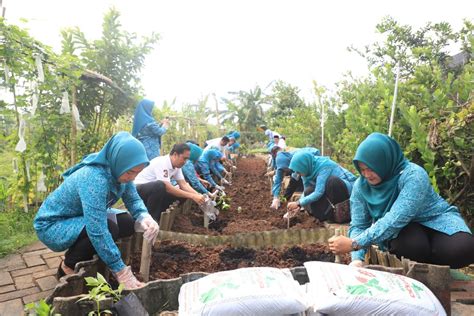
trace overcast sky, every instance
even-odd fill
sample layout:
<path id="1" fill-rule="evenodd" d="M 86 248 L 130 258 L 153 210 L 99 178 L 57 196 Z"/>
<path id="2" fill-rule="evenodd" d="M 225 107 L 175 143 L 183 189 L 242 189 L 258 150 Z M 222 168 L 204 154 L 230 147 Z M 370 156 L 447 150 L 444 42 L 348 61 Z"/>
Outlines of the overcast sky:
<path id="1" fill-rule="evenodd" d="M 416 28 L 428 22 L 448 21 L 456 31 L 461 27 L 463 18 L 473 20 L 474 1 L 464 0 L 437 1 L 397 0 L 344 1 L 340 0 L 323 1 L 297 0 L 191 0 L 187 1 L 135 0 L 3 0 L 3 5 L 7 8 L 6 17 L 9 22 L 23 25 L 19 18 L 27 18 L 31 35 L 59 51 L 60 45 L 60 28 L 78 26 L 89 39 L 100 37 L 102 16 L 113 5 L 122 13 L 121 22 L 126 30 L 145 36 L 152 31 L 158 32 L 161 38 L 154 52 L 148 56 L 143 73 L 143 84 L 146 96 L 160 104 L 165 100 L 171 101 L 175 96 L 178 104 L 196 102 L 200 97 L 210 93 L 225 96 L 228 91 L 247 90 L 259 85 L 263 88 L 273 80 L 280 79 L 299 87 L 304 98 L 311 101 L 313 80 L 331 89 L 348 70 L 357 75 L 367 74 L 366 62 L 354 53 L 347 52 L 347 46 L 362 47 L 376 40 L 375 26 L 385 16 L 390 15 L 403 24 L 409 24 Z"/>

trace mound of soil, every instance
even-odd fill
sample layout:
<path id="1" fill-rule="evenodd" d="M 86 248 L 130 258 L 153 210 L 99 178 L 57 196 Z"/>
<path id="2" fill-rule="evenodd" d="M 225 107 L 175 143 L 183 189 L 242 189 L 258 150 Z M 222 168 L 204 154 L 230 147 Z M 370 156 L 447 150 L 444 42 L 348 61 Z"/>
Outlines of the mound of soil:
<path id="1" fill-rule="evenodd" d="M 210 273 L 227 270 L 245 267 L 264 267 L 289 268 L 303 265 L 303 262 L 313 260 L 330 262 L 334 262 L 334 256 L 329 250 L 327 246 L 320 244 L 312 244 L 295 246 L 278 249 L 270 247 L 264 249 L 258 250 L 240 247 L 234 248 L 229 245 L 224 245 L 213 247 L 195 246 L 184 242 L 172 241 L 163 241 L 156 245 L 153 251 L 150 270 L 150 280 L 175 278 L 183 274 L 191 272 L 206 272 Z M 136 254 L 132 259 L 132 267 L 133 271 L 139 271 L 140 265 L 140 255 Z M 346 263 L 350 262 L 350 258 L 348 254 L 342 259 Z"/>
<path id="2" fill-rule="evenodd" d="M 230 235 L 237 233 L 261 231 L 280 229 L 288 229 L 287 220 L 282 218 L 286 211 L 285 204 L 278 210 L 272 210 L 270 207 L 272 200 L 270 183 L 268 179 L 265 175 L 266 171 L 266 165 L 263 159 L 257 158 L 240 158 L 237 162 L 237 169 L 234 173 L 232 181 L 232 185 L 226 188 L 226 193 L 230 198 L 230 209 L 226 211 L 221 211 L 216 222 L 211 222 L 208 229 L 203 228 L 203 217 L 202 213 L 199 209 L 195 209 L 194 213 L 186 215 L 180 215 L 176 217 L 173 227 L 173 231 L 187 233 L 215 235 L 223 234 Z M 319 221 L 305 212 L 302 212 L 296 217 L 290 220 L 290 229 L 307 229 L 322 226 Z"/>

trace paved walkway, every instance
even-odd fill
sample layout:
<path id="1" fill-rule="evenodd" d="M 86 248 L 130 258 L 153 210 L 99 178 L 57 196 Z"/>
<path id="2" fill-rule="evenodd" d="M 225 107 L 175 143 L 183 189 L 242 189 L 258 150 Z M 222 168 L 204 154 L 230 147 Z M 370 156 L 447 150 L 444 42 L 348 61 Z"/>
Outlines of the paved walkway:
<path id="1" fill-rule="evenodd" d="M 31 245 L 21 249 L 18 253 L 10 255 L 4 258 L 0 259 L 0 316 L 14 316 L 23 315 L 23 309 L 25 304 L 37 301 L 48 296 L 52 291 L 58 282 L 55 277 L 59 264 L 64 254 L 63 252 L 57 253 L 47 249 L 45 245 L 38 241 Z"/>

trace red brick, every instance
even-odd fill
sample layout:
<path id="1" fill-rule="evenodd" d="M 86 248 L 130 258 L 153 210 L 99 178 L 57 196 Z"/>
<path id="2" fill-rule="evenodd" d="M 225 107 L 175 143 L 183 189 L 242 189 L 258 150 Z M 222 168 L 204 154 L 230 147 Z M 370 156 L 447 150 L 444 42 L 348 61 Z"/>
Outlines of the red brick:
<path id="1" fill-rule="evenodd" d="M 8 267 L 20 263 L 18 262 L 22 262 L 22 258 L 21 255 L 17 254 L 13 254 L 1 259 L 0 260 L 0 269 L 4 270 L 5 267 Z"/>
<path id="2" fill-rule="evenodd" d="M 39 288 L 35 287 L 31 287 L 33 288 L 24 289 L 17 291 L 0 294 L 0 302 L 2 302 L 12 300 L 17 298 L 21 298 L 28 295 L 34 294 L 40 292 Z"/>
<path id="3" fill-rule="evenodd" d="M 23 275 L 30 274 L 48 269 L 49 268 L 45 265 L 39 265 L 41 266 L 36 266 L 24 269 L 16 270 L 11 272 L 11 276 L 14 277 L 15 277 Z"/>
<path id="4" fill-rule="evenodd" d="M 21 299 L 23 299 L 23 303 L 26 304 L 33 302 L 36 302 L 40 300 L 49 296 L 53 291 L 54 290 L 47 290 L 49 291 L 45 291 L 29 295 L 26 296 Z"/>
<path id="5" fill-rule="evenodd" d="M 474 292 L 451 292 L 451 301 L 470 302 L 468 303 L 473 304 L 474 302 Z"/>
<path id="6" fill-rule="evenodd" d="M 34 273 L 33 274 L 33 278 L 36 279 L 44 277 L 53 275 L 54 276 L 57 272 L 58 269 L 56 268 L 51 268 L 53 269 L 49 269 L 41 271 Z"/>
<path id="7" fill-rule="evenodd" d="M 451 291 L 473 291 L 474 293 L 474 281 L 452 281 L 450 285 Z"/>
<path id="8" fill-rule="evenodd" d="M 3 271 L 8 272 L 8 271 L 12 271 L 20 269 L 26 268 L 26 264 L 22 261 L 17 262 L 15 265 L 8 266 L 7 268 L 3 269 Z"/>
<path id="9" fill-rule="evenodd" d="M 60 256 L 64 255 L 65 251 L 61 252 L 52 252 L 51 250 L 51 252 L 40 255 L 45 259 L 56 257 L 60 257 Z"/>
<path id="10" fill-rule="evenodd" d="M 58 283 L 57 279 L 53 276 L 47 276 L 47 277 L 36 279 L 36 282 L 39 286 L 42 291 L 53 289 Z"/>
<path id="11" fill-rule="evenodd" d="M 62 261 L 60 257 L 55 257 L 51 258 L 45 259 L 46 263 L 47 264 L 49 268 L 58 268 L 61 262 Z"/>
<path id="12" fill-rule="evenodd" d="M 4 286 L 0 287 L 0 294 L 13 291 L 15 290 L 15 286 L 13 285 L 6 285 L 8 286 Z"/>
<path id="13" fill-rule="evenodd" d="M 43 249 L 39 250 L 28 252 L 23 253 L 23 258 L 33 256 L 38 256 L 46 254 L 52 252 L 50 249 Z"/>
<path id="14" fill-rule="evenodd" d="M 21 299 L 14 299 L 16 300 L 11 300 L 0 303 L 0 315 L 3 316 L 14 316 L 23 315 L 23 304 Z"/>
<path id="15" fill-rule="evenodd" d="M 11 276 L 9 272 L 0 272 L 0 286 L 11 284 L 13 283 L 12 277 Z"/>
<path id="16" fill-rule="evenodd" d="M 30 245 L 23 248 L 22 249 L 21 251 L 24 252 L 26 252 L 38 250 L 42 249 L 47 248 L 42 242 L 38 241 Z"/>
<path id="17" fill-rule="evenodd" d="M 41 265 L 44 265 L 45 263 L 43 259 L 38 255 L 34 256 L 24 256 L 24 260 L 27 266 L 30 267 Z"/>
<path id="18" fill-rule="evenodd" d="M 33 278 L 31 274 L 29 274 L 27 275 L 21 276 L 14 278 L 15 286 L 18 290 L 27 288 L 34 287 L 35 285 L 33 281 Z"/>

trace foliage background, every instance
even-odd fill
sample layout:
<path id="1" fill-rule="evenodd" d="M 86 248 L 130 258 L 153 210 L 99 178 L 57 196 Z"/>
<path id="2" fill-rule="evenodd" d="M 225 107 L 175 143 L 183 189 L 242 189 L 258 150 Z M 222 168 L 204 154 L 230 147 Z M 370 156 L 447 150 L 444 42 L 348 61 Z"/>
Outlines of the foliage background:
<path id="1" fill-rule="evenodd" d="M 157 106 L 154 111 L 157 121 L 169 116 L 172 125 L 163 138 L 163 153 L 167 153 L 174 143 L 192 139 L 200 143 L 234 129 L 241 131 L 243 151 L 263 146 L 266 139 L 259 127 L 263 125 L 286 136 L 290 147 L 314 146 L 321 148 L 322 138 L 321 122 L 324 122 L 324 153 L 353 171 L 352 158 L 359 143 L 369 134 L 375 131 L 387 133 L 397 68 L 400 73 L 393 137 L 399 142 L 408 158 L 426 169 L 436 190 L 451 203 L 458 206 L 472 227 L 474 218 L 474 156 L 473 49 L 473 24 L 466 20 L 461 30 L 453 31 L 448 23 L 430 23 L 416 30 L 387 17 L 376 26 L 383 40 L 360 48 L 349 48 L 369 62 L 368 76 L 355 78 L 348 74 L 337 85 L 336 91 L 328 91 L 314 82 L 314 101 L 308 102 L 300 97 L 299 88 L 277 79 L 266 87 L 232 92 L 227 99 L 209 95 L 179 109 L 173 100 Z M 141 96 L 140 75 L 145 59 L 160 38 L 154 33 L 142 38 L 121 28 L 119 11 L 112 9 L 104 16 L 101 39 L 91 41 L 77 28 L 62 30 L 62 51 L 58 53 L 31 37 L 26 30 L 0 19 L 0 84 L 5 90 L 0 101 L 0 167 L 0 223 L 2 235 L 9 239 L 10 214 L 35 209 L 45 196 L 60 184 L 62 172 L 86 154 L 99 150 L 104 142 L 116 131 L 131 129 L 134 107 Z M 68 95 L 70 103 L 77 106 L 83 128 L 68 114 L 59 114 L 64 91 Z M 27 150 L 22 153 L 13 150 L 19 139 L 18 130 L 21 118 L 26 121 Z M 39 83 L 35 55 L 42 57 L 45 81 Z M 37 188 L 41 172 L 45 175 L 47 192 L 39 192 Z M 32 113 L 32 101 L 36 94 L 40 106 Z M 448 52 L 454 46 L 461 53 L 451 57 Z M 208 106 L 216 102 L 221 109 L 215 111 Z M 32 216 L 26 215 L 19 220 L 30 222 Z M 209 124 L 212 119 L 218 124 Z"/>

